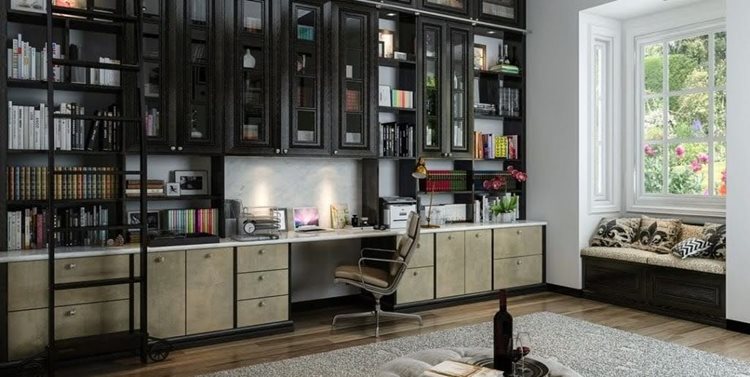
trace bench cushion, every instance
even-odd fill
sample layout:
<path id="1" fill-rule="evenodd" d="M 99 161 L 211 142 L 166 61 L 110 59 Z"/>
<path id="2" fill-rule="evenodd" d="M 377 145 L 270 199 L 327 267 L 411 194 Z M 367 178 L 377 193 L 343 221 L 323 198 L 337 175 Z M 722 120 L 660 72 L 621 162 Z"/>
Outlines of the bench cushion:
<path id="1" fill-rule="evenodd" d="M 619 260 L 623 261 L 688 270 L 724 275 L 726 272 L 726 265 L 724 261 L 700 258 L 693 258 L 681 259 L 669 254 L 659 254 L 643 250 L 627 248 L 595 247 L 588 247 L 581 250 L 581 255 L 595 257 Z"/>

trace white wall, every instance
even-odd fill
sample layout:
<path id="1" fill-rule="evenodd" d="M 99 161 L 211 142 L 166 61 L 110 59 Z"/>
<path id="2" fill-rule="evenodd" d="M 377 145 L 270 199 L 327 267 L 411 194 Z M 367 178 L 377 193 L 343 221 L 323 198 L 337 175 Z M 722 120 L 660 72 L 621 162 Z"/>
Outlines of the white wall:
<path id="1" fill-rule="evenodd" d="M 750 177 L 746 165 L 750 158 L 750 105 L 750 74 L 747 69 L 750 65 L 750 23 L 747 18 L 750 13 L 750 0 L 726 0 L 727 14 L 728 71 L 727 76 L 727 127 L 728 177 L 727 216 L 728 247 L 727 266 L 727 319 L 750 323 L 750 293 L 748 289 L 750 265 L 750 240 L 747 236 L 747 232 L 750 227 L 750 198 Z"/>
<path id="2" fill-rule="evenodd" d="M 527 38 L 527 147 L 529 151 L 527 167 L 530 178 L 527 188 L 528 218 L 548 221 L 547 234 L 547 283 L 581 289 L 581 273 L 580 252 L 582 228 L 578 221 L 580 184 L 579 179 L 579 90 L 578 71 L 579 67 L 578 46 L 579 11 L 606 3 L 611 0 L 527 0 L 527 27 L 533 31 Z"/>

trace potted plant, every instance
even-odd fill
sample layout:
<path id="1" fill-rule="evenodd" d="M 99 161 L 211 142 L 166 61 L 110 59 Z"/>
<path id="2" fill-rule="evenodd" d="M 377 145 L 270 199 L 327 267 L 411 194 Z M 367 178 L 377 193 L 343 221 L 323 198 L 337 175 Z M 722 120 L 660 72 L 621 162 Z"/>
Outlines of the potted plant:
<path id="1" fill-rule="evenodd" d="M 508 184 L 510 179 L 513 179 L 520 183 L 527 181 L 527 173 L 514 168 L 513 166 L 508 166 L 507 170 L 507 174 L 499 174 L 491 179 L 483 181 L 483 188 L 489 192 L 493 193 L 499 197 L 488 208 L 496 221 L 505 222 L 511 222 L 515 220 L 515 214 L 518 204 L 518 196 L 512 195 L 508 195 Z"/>
<path id="2" fill-rule="evenodd" d="M 490 207 L 491 212 L 496 219 L 499 218 L 501 223 L 507 223 L 515 221 L 515 211 L 518 204 L 518 196 L 503 196 L 493 203 Z"/>

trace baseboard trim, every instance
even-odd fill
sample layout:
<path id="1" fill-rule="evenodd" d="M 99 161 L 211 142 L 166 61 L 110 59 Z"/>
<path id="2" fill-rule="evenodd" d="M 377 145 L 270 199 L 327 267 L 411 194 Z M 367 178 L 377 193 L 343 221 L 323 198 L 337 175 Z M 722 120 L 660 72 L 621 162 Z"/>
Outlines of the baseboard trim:
<path id="1" fill-rule="evenodd" d="M 360 305 L 369 305 L 369 303 L 362 294 L 352 294 L 352 295 L 333 297 L 308 301 L 297 302 L 291 303 L 291 308 L 292 312 L 301 312 L 315 310 L 332 307 L 333 306 Z"/>
<path id="2" fill-rule="evenodd" d="M 729 330 L 746 334 L 750 334 L 750 323 L 746 323 L 744 322 L 727 319 L 726 322 L 726 328 Z"/>
<path id="3" fill-rule="evenodd" d="M 583 290 L 552 284 L 547 283 L 547 289 L 552 292 L 580 298 L 584 297 L 583 296 Z"/>

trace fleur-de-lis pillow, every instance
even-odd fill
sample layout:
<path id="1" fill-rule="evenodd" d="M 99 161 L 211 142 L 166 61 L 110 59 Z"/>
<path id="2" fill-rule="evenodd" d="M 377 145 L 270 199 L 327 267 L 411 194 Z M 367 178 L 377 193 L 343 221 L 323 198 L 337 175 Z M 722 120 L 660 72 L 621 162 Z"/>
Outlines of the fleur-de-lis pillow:
<path id="1" fill-rule="evenodd" d="M 590 246 L 615 247 L 623 247 L 628 245 L 633 242 L 640 225 L 641 219 L 637 218 L 603 218 L 598 225 L 595 233 L 590 242 Z"/>
<path id="2" fill-rule="evenodd" d="M 724 224 L 706 223 L 703 228 L 702 237 L 705 240 L 709 243 L 709 248 L 700 256 L 707 258 L 714 259 L 725 260 L 726 256 L 726 227 Z"/>
<path id="3" fill-rule="evenodd" d="M 642 216 L 640 226 L 636 238 L 631 247 L 664 254 L 668 254 L 677 241 L 679 236 L 682 224 L 681 220 L 677 219 L 659 219 Z"/>

